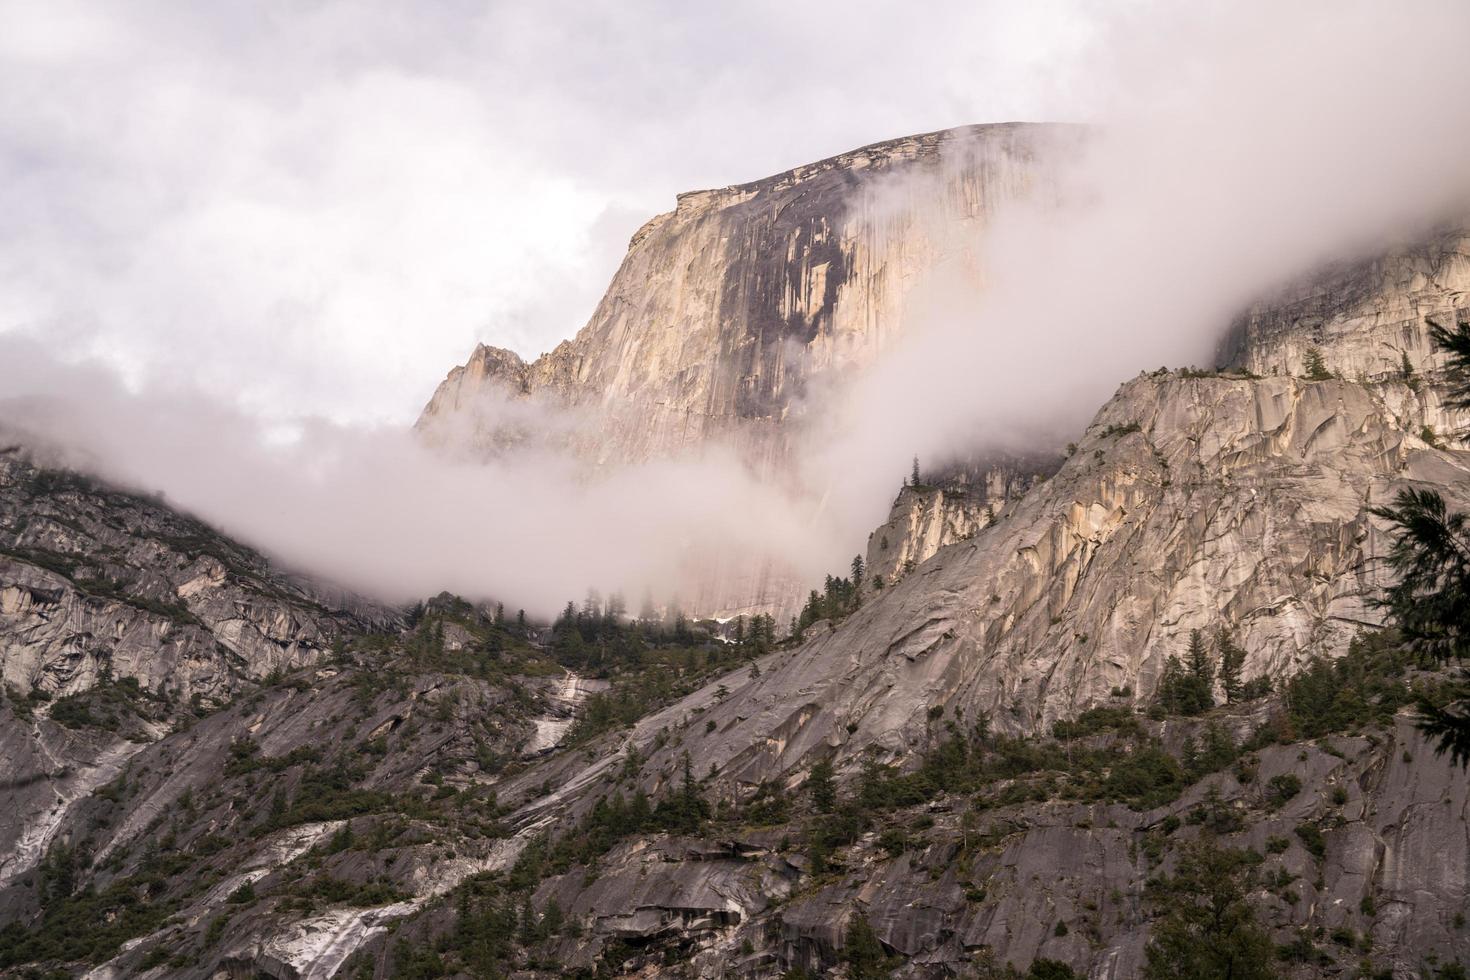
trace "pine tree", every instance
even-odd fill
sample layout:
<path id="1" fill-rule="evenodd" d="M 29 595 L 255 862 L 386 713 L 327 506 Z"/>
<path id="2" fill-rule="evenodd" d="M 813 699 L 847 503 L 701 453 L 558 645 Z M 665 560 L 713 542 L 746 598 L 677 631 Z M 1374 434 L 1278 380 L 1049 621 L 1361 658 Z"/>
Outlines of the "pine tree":
<path id="1" fill-rule="evenodd" d="M 1214 668 L 1207 646 L 1200 630 L 1192 630 L 1185 660 L 1187 675 L 1187 685 L 1183 708 L 1185 714 L 1199 714 L 1214 706 L 1213 692 Z"/>
<path id="2" fill-rule="evenodd" d="M 1463 410 L 1470 409 L 1470 321 L 1457 323 L 1455 330 L 1449 330 L 1431 322 L 1430 337 L 1435 347 L 1447 354 L 1446 373 L 1446 385 L 1448 392 L 1444 402 L 1447 407 Z"/>
<path id="3" fill-rule="evenodd" d="M 634 830 L 641 830 L 651 825 L 652 815 L 652 807 L 646 794 L 641 788 L 636 790 L 628 807 L 627 818 L 629 827 Z"/>
<path id="4" fill-rule="evenodd" d="M 1217 634 L 1216 643 L 1219 654 L 1219 679 L 1227 703 L 1235 703 L 1241 700 L 1244 689 L 1243 672 L 1245 653 L 1244 649 L 1234 642 L 1233 637 L 1222 627 Z"/>
<path id="5" fill-rule="evenodd" d="M 1388 557 L 1400 581 L 1380 600 L 1410 649 L 1445 664 L 1463 664 L 1470 655 L 1470 515 L 1450 512 L 1439 492 L 1409 488 L 1399 492 L 1392 507 L 1373 508 L 1372 514 L 1390 523 L 1395 540 Z M 1470 672 L 1462 667 L 1435 699 L 1419 699 L 1419 728 L 1436 741 L 1436 753 L 1449 752 L 1455 763 L 1470 767 Z M 1459 410 L 1470 409 L 1470 322 L 1458 322 L 1452 330 L 1430 320 L 1430 338 L 1435 347 L 1446 354 L 1444 405 Z"/>
<path id="6" fill-rule="evenodd" d="M 682 756 L 682 773 L 679 791 L 660 802 L 654 811 L 655 823 L 673 832 L 692 834 L 697 833 L 711 812 L 692 774 L 692 762 L 689 752 L 685 751 Z"/>
<path id="7" fill-rule="evenodd" d="M 1421 389 L 1421 382 L 1406 351 L 1401 351 L 1401 376 L 1411 391 L 1417 394 Z"/>
<path id="8" fill-rule="evenodd" d="M 847 974 L 853 980 L 875 980 L 889 976 L 891 969 L 889 956 L 866 918 L 860 914 L 855 914 L 845 932 L 841 954 L 848 967 Z"/>
<path id="9" fill-rule="evenodd" d="M 833 812 L 836 804 L 836 794 L 833 767 L 829 761 L 824 760 L 817 763 L 812 769 L 808 782 L 813 805 L 819 812 Z"/>
<path id="10" fill-rule="evenodd" d="M 1326 366 L 1320 350 L 1315 345 L 1307 348 L 1304 357 L 1304 363 L 1307 380 L 1316 381 L 1331 380 L 1334 376 Z"/>
<path id="11" fill-rule="evenodd" d="M 915 454 L 912 464 L 912 486 L 916 488 L 921 485 L 921 473 L 919 463 L 919 458 Z"/>
<path id="12" fill-rule="evenodd" d="M 540 940 L 541 934 L 536 914 L 528 892 L 522 907 L 518 939 L 522 945 L 529 946 L 534 944 Z"/>
<path id="13" fill-rule="evenodd" d="M 1183 976 L 1203 980 L 1268 980 L 1276 975 L 1270 938 L 1258 923 L 1248 896 L 1252 883 L 1252 857 L 1248 852 L 1221 848 L 1209 837 L 1185 846 L 1175 874 L 1150 881 L 1148 899 L 1165 913 L 1153 925 L 1143 976 L 1149 980 L 1174 980 Z"/>
<path id="14" fill-rule="evenodd" d="M 1180 714 L 1184 712 L 1186 676 L 1185 668 L 1177 656 L 1172 654 L 1167 658 L 1155 692 L 1155 704 L 1166 714 Z"/>
<path id="15" fill-rule="evenodd" d="M 1372 513 L 1392 523 L 1395 539 L 1387 560 L 1400 577 L 1397 585 L 1389 589 L 1382 603 L 1410 648 L 1442 663 L 1463 663 L 1470 655 L 1470 514 L 1449 512 L 1442 497 L 1434 491 L 1408 488 L 1398 493 L 1393 507 L 1375 508 Z M 1436 752 L 1449 752 L 1455 763 L 1470 767 L 1470 673 L 1462 668 L 1436 700 L 1419 700 L 1419 728 L 1436 741 Z"/>
<path id="16" fill-rule="evenodd" d="M 504 626 L 506 621 L 505 618 L 505 611 L 503 603 L 497 603 L 494 616 L 494 622 L 496 626 Z"/>
<path id="17" fill-rule="evenodd" d="M 855 555 L 852 561 L 851 568 L 851 580 L 854 590 L 860 592 L 864 575 L 865 568 L 863 559 L 861 555 Z"/>
<path id="18" fill-rule="evenodd" d="M 557 936 L 562 932 L 564 925 L 564 914 L 556 898 L 552 897 L 548 901 L 542 916 L 541 931 L 548 936 Z"/>

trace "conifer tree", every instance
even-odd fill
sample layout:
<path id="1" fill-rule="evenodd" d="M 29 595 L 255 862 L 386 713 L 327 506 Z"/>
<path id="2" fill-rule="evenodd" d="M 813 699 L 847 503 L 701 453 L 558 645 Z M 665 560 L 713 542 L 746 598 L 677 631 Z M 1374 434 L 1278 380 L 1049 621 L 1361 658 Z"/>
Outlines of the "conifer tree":
<path id="1" fill-rule="evenodd" d="M 1318 348 L 1314 346 L 1307 348 L 1304 357 L 1304 365 L 1307 379 L 1313 381 L 1331 380 L 1333 376 L 1326 366 L 1322 354 Z"/>
<path id="2" fill-rule="evenodd" d="M 535 944 L 541 937 L 537 917 L 528 892 L 524 901 L 521 912 L 520 921 L 519 941 L 526 946 Z"/>
<path id="3" fill-rule="evenodd" d="M 1440 494 L 1431 490 L 1408 488 L 1399 492 L 1392 507 L 1374 508 L 1372 514 L 1391 523 L 1395 540 L 1389 554 L 1389 564 L 1401 578 L 1382 601 L 1410 649 L 1445 664 L 1462 664 L 1470 657 L 1470 514 L 1450 512 Z M 1470 767 L 1470 674 L 1462 666 L 1437 699 L 1420 698 L 1418 727 L 1436 741 L 1436 752 L 1449 752 L 1456 763 Z M 1445 406 L 1456 409 L 1470 409 L 1470 322 L 1458 322 L 1453 331 L 1431 321 L 1431 340 L 1447 357 Z"/>
<path id="4" fill-rule="evenodd" d="M 1208 980 L 1266 980 L 1276 976 L 1270 937 L 1258 923 L 1248 897 L 1253 865 L 1249 852 L 1220 848 L 1211 838 L 1205 838 L 1187 845 L 1174 874 L 1150 881 L 1148 898 L 1165 912 L 1154 925 L 1142 975 L 1149 980 L 1170 980 L 1186 977 Z"/>
<path id="5" fill-rule="evenodd" d="M 832 812 L 836 807 L 836 794 L 833 767 L 829 761 L 823 759 L 813 767 L 808 782 L 813 804 L 819 812 Z"/>
<path id="6" fill-rule="evenodd" d="M 1184 696 L 1184 688 L 1186 681 L 1186 673 L 1183 665 L 1177 655 L 1170 654 L 1167 658 L 1155 691 L 1155 704 L 1167 714 L 1183 714 Z"/>
<path id="7" fill-rule="evenodd" d="M 1184 714 L 1199 714 L 1214 706 L 1213 692 L 1214 666 L 1201 631 L 1192 630 L 1185 661 L 1188 683 L 1184 706 Z"/>
<path id="8" fill-rule="evenodd" d="M 542 916 L 541 931 L 548 936 L 557 936 L 562 932 L 564 925 L 564 914 L 556 898 L 552 897 L 548 901 Z"/>
<path id="9" fill-rule="evenodd" d="M 889 976 L 891 971 L 888 954 L 866 918 L 860 913 L 853 917 L 845 932 L 841 958 L 846 962 L 848 976 L 853 980 L 875 980 Z"/>
<path id="10" fill-rule="evenodd" d="M 1216 644 L 1219 652 L 1219 679 L 1227 703 L 1234 703 L 1241 700 L 1244 689 L 1243 672 L 1245 652 L 1225 629 L 1221 628 L 1217 634 Z"/>

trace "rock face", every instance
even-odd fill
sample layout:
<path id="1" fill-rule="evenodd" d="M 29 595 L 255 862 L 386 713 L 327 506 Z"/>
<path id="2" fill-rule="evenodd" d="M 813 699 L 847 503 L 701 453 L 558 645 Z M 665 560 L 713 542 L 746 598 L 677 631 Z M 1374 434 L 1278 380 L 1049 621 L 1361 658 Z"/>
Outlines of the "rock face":
<path id="1" fill-rule="evenodd" d="M 72 806 L 117 775 L 126 761 L 167 729 L 168 704 L 219 705 L 268 675 L 317 663 L 338 637 L 394 621 L 386 611 L 295 579 L 272 567 L 263 557 L 158 502 L 112 489 L 75 475 L 36 468 L 20 450 L 0 452 L 0 687 L 26 714 L 10 713 L 0 728 L 3 757 L 10 763 L 0 788 L 0 884 L 34 866 Z M 149 718 L 125 728 L 71 730 L 45 718 L 45 703 L 128 681 L 127 697 L 146 707 Z"/>
<path id="2" fill-rule="evenodd" d="M 953 465 L 927 482 L 903 487 L 895 501 L 887 521 L 869 536 L 864 559 L 869 581 L 891 584 L 947 545 L 970 538 L 999 519 L 1004 509 L 1020 500 L 1032 487 L 1055 472 L 1062 460 L 1039 456 L 1030 458 L 993 459 L 973 470 Z"/>
<path id="3" fill-rule="evenodd" d="M 389 622 L 391 615 L 362 601 L 315 587 L 274 569 L 263 557 L 155 501 L 124 493 L 69 474 L 35 468 L 18 449 L 0 454 L 0 677 L 5 685 L 23 694 L 38 690 L 53 698 L 89 689 L 102 674 L 136 680 L 143 689 L 183 699 L 227 700 L 246 680 L 315 662 L 339 634 Z"/>
<path id="4" fill-rule="evenodd" d="M 1470 233 L 1461 228 L 1441 232 L 1426 241 L 1356 262 L 1344 263 L 1313 276 L 1247 313 L 1234 335 L 1234 362 L 1259 375 L 1303 375 L 1308 347 L 1318 348 L 1329 371 L 1353 380 L 1379 380 L 1403 376 L 1406 362 L 1416 374 L 1432 374 L 1443 366 L 1442 356 L 1433 351 L 1427 326 L 1433 321 L 1449 327 L 1470 313 Z"/>
<path id="5" fill-rule="evenodd" d="M 515 442 L 548 437 L 570 440 L 583 459 L 605 466 L 699 452 L 712 445 L 731 448 L 760 478 L 786 485 L 795 479 L 790 459 L 805 401 L 876 357 L 922 311 L 927 291 L 957 281 L 975 290 L 983 275 L 972 252 L 977 233 L 999 202 L 1049 193 L 1048 162 L 1070 156 L 1078 133 L 1066 127 L 1009 124 L 950 130 L 880 143 L 749 184 L 679 195 L 675 211 L 653 218 L 634 237 L 621 267 L 585 329 L 529 365 L 510 352 L 482 345 L 441 384 L 417 423 L 424 439 L 458 451 L 493 452 Z M 781 623 L 809 585 L 769 568 L 721 569 L 687 589 L 697 613 L 717 615 L 775 610 Z"/>
<path id="6" fill-rule="evenodd" d="M 1191 630 L 1230 629 L 1248 652 L 1245 676 L 1288 677 L 1312 655 L 1338 656 L 1357 632 L 1380 621 L 1370 601 L 1388 583 L 1381 562 L 1390 540 L 1365 512 L 1408 484 L 1428 484 L 1446 491 L 1453 504 L 1470 508 L 1470 453 L 1430 447 L 1418 435 L 1432 398 L 1399 380 L 1370 383 L 1182 376 L 1176 373 L 1132 380 L 1104 407 L 1064 467 L 973 537 L 946 547 L 832 629 L 813 628 L 806 643 L 763 664 L 759 676 L 727 679 L 728 698 L 708 690 L 640 723 L 631 737 L 652 772 L 669 772 L 686 751 L 696 772 L 717 771 L 729 787 L 793 779 L 823 758 L 852 769 L 871 752 L 900 763 L 929 743 L 932 709 L 967 719 L 987 715 L 994 730 L 1037 733 L 1125 689 L 1139 705 L 1150 696 L 1167 656 L 1182 655 Z M 666 726 L 680 737 L 657 737 Z"/>
<path id="7" fill-rule="evenodd" d="M 1026 803 L 987 810 L 967 821 L 959 799 L 891 817 L 892 824 L 925 827 L 897 856 L 879 844 L 879 833 L 866 834 L 845 855 L 842 865 L 815 883 L 803 856 L 782 852 L 783 828 L 756 829 L 714 845 L 670 837 L 622 846 L 607 856 L 590 882 L 580 869 L 546 881 L 535 894 L 539 906 L 553 900 L 588 931 L 554 945 L 558 961 L 584 969 L 618 942 L 686 944 L 689 975 L 710 978 L 778 976 L 796 966 L 820 975 L 840 962 L 846 929 L 860 914 L 904 967 L 897 975 L 919 977 L 986 976 L 985 969 L 1009 964 L 1022 970 L 1039 957 L 1068 963 L 1079 976 L 1119 980 L 1140 975 L 1150 928 L 1147 881 L 1162 870 L 1150 852 L 1199 812 L 1226 813 L 1227 842 L 1266 855 L 1254 904 L 1264 926 L 1283 944 L 1302 934 L 1332 934 L 1343 944 L 1295 976 L 1331 976 L 1352 968 L 1365 949 L 1397 976 L 1420 976 L 1427 956 L 1451 963 L 1470 953 L 1460 914 L 1469 867 L 1466 860 L 1467 783 L 1458 770 L 1433 756 L 1412 726 L 1401 721 L 1385 736 L 1331 738 L 1311 747 L 1273 747 L 1260 752 L 1248 784 L 1231 771 L 1207 778 L 1170 805 L 1141 811 L 1118 805 Z M 1271 779 L 1299 778 L 1302 788 L 1283 806 L 1270 799 Z M 1320 853 L 1312 852 L 1297 827 L 1326 826 Z"/>
<path id="8" fill-rule="evenodd" d="M 608 422 L 588 450 L 599 463 L 619 463 L 699 447 L 712 440 L 733 440 L 753 466 L 778 469 L 785 446 L 782 433 L 807 390 L 825 376 L 869 362 L 914 314 L 914 286 L 948 268 L 974 277 L 973 258 L 956 253 L 997 202 L 1044 192 L 1046 158 L 1064 152 L 1075 134 L 1062 127 L 1008 124 L 950 130 L 876 144 L 749 184 L 679 195 L 676 210 L 651 219 L 632 239 L 627 256 L 590 321 L 575 337 L 528 365 L 510 352 L 481 345 L 466 365 L 452 371 L 425 409 L 418 425 L 429 439 L 440 437 L 486 388 L 553 396 L 570 406 L 595 407 Z"/>

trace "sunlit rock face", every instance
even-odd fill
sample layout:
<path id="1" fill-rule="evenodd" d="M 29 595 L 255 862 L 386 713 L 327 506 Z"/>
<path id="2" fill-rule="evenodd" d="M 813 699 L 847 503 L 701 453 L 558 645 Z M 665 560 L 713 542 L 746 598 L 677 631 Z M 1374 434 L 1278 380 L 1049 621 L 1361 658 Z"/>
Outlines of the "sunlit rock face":
<path id="1" fill-rule="evenodd" d="M 417 425 L 427 441 L 458 451 L 493 452 L 550 430 L 574 445 L 580 457 L 600 467 L 693 453 L 715 445 L 731 448 L 761 479 L 789 486 L 801 419 L 827 388 L 862 366 L 924 315 L 938 296 L 980 289 L 984 278 L 974 250 L 978 234 L 1002 202 L 1052 195 L 1052 161 L 1075 157 L 1077 130 L 1055 126 L 1007 124 L 956 129 L 880 143 L 752 183 L 680 195 L 676 210 L 654 218 L 638 231 L 602 302 L 582 332 L 528 365 L 511 352 L 482 345 L 440 385 Z M 770 568 L 720 567 L 690 585 L 701 612 L 748 612 L 781 608 L 809 586 Z"/>
<path id="2" fill-rule="evenodd" d="M 1340 378 L 1371 385 L 1391 422 L 1406 434 L 1438 444 L 1459 445 L 1448 437 L 1465 424 L 1463 416 L 1444 408 L 1442 384 L 1445 359 L 1430 343 L 1430 324 L 1451 327 L 1470 318 L 1470 236 L 1461 225 L 1374 256 L 1320 270 L 1246 312 L 1222 345 L 1218 363 L 1262 376 L 1304 377 L 1309 350 L 1316 349 L 1328 370 Z M 905 488 L 895 501 L 888 520 L 870 538 L 865 556 L 870 575 L 881 575 L 888 584 L 950 544 L 970 538 L 1000 516 L 1006 507 L 1055 470 L 1058 461 L 1042 455 L 1024 460 L 989 459 L 975 472 L 944 473 L 920 489 Z"/>
<path id="3" fill-rule="evenodd" d="M 973 538 L 977 533 L 999 520 L 1007 506 L 1013 505 L 1035 485 L 1057 470 L 1062 456 L 1042 453 L 1023 457 L 994 454 L 975 466 L 951 465 L 917 485 L 904 486 L 894 502 L 887 520 L 869 535 L 865 555 L 866 580 L 870 588 L 886 587 L 951 543 Z"/>
<path id="4" fill-rule="evenodd" d="M 973 233 L 1000 202 L 1040 193 L 1047 158 L 1069 151 L 1072 131 L 1052 126 L 1008 124 L 950 130 L 880 143 L 749 184 L 682 194 L 674 211 L 655 217 L 636 233 L 621 267 L 585 329 L 529 365 L 510 352 L 483 345 L 438 388 L 418 424 L 432 439 L 487 386 L 524 394 L 554 392 L 568 405 L 598 407 L 614 420 L 590 449 L 599 462 L 628 462 L 733 436 L 753 464 L 777 465 L 784 446 L 781 431 L 813 384 L 846 368 L 867 363 L 918 314 L 924 285 L 949 272 L 973 281 L 980 275 L 972 253 Z"/>

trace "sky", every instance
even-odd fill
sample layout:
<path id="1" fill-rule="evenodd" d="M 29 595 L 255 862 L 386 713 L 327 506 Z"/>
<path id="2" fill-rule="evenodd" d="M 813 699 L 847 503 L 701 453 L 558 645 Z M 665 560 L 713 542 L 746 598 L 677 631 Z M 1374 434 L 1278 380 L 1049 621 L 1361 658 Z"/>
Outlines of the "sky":
<path id="1" fill-rule="evenodd" d="M 391 425 L 411 422 L 445 373 L 482 341 L 535 357 L 584 325 L 637 228 L 683 191 L 751 180 L 874 141 L 973 122 L 1087 115 L 1088 88 L 1065 69 L 1097 37 L 1097 7 L 1056 0 L 1021 5 L 996 2 L 878 3 L 475 2 L 96 2 L 0 0 L 0 333 L 24 333 L 73 359 L 95 359 L 119 372 L 132 389 L 180 378 L 256 417 Z"/>

